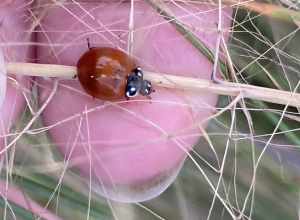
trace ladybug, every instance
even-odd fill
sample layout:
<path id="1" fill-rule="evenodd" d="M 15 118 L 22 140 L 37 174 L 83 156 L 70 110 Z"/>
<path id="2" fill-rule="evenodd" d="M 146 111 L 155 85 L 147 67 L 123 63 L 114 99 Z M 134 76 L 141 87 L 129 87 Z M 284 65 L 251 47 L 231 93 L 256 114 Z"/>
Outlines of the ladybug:
<path id="1" fill-rule="evenodd" d="M 95 98 L 112 101 L 116 100 L 129 99 L 138 95 L 146 96 L 150 98 L 150 94 L 154 91 L 150 81 L 143 79 L 143 72 L 141 68 L 137 67 L 133 59 L 125 53 L 117 49 L 106 47 L 89 47 L 89 50 L 81 56 L 77 64 L 77 75 L 80 83 L 84 90 L 90 95 Z"/>

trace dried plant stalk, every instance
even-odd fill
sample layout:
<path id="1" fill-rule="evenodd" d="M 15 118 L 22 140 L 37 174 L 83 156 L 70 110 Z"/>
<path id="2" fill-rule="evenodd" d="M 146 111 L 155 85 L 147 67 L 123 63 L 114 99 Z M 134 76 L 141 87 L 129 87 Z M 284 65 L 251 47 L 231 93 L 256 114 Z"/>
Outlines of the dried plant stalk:
<path id="1" fill-rule="evenodd" d="M 242 97 L 274 103 L 296 107 L 300 107 L 300 94 L 291 92 L 244 84 L 228 82 L 225 81 L 221 83 L 215 83 L 209 80 L 200 79 L 191 77 L 176 76 L 170 74 L 156 73 L 145 71 L 145 79 L 149 80 L 157 86 L 168 88 L 183 90 L 189 90 L 201 92 L 209 92 L 221 95 L 235 96 L 242 95 Z M 6 66 L 8 74 L 17 74 L 31 76 L 51 77 L 72 78 L 76 77 L 76 67 L 72 66 L 57 65 L 51 64 L 20 63 L 8 63 Z"/>

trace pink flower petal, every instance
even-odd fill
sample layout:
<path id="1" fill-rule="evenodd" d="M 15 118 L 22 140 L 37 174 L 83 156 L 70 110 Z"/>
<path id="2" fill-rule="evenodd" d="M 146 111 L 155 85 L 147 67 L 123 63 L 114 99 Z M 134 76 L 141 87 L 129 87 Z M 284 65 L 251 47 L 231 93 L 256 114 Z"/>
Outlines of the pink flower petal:
<path id="1" fill-rule="evenodd" d="M 119 104 L 110 104 L 95 100 L 85 94 L 78 82 L 74 81 L 61 81 L 57 92 L 42 116 L 46 126 L 56 125 L 49 130 L 53 140 L 64 154 L 66 159 L 71 155 L 70 162 L 78 168 L 89 183 L 89 175 L 93 180 L 93 189 L 109 198 L 126 202 L 142 201 L 155 197 L 165 190 L 175 178 L 186 156 L 201 135 L 198 125 L 205 126 L 204 120 L 213 113 L 217 98 L 216 95 L 205 93 L 194 93 L 168 89 L 157 88 L 150 101 L 140 98 L 131 102 Z M 78 58 L 87 49 L 86 38 L 90 39 L 92 46 L 119 46 L 125 50 L 127 45 L 130 3 L 116 3 L 80 3 L 81 8 L 74 4 L 68 4 L 64 8 L 57 6 L 48 11 L 47 16 L 41 21 L 45 32 L 37 37 L 41 43 L 53 42 L 63 44 L 65 47 L 39 48 L 38 53 L 40 62 L 58 63 L 71 65 L 75 65 Z M 134 3 L 134 40 L 132 53 L 137 61 L 144 69 L 178 75 L 190 76 L 209 79 L 212 69 L 211 63 L 202 55 L 168 22 L 159 15 L 150 7 L 143 3 Z M 169 6 L 179 19 L 195 30 L 195 34 L 213 48 L 216 40 L 216 24 L 218 20 L 218 10 L 211 7 L 199 4 L 182 5 L 188 12 L 171 4 Z M 41 102 L 47 98 L 52 88 L 52 82 L 40 80 Z M 228 27 L 230 21 L 223 16 L 224 26 Z M 86 115 L 85 110 L 92 111 Z"/>
<path id="2" fill-rule="evenodd" d="M 3 55 L 1 49 L 0 51 L 0 109 L 1 109 L 5 98 L 6 92 L 7 77 L 7 73 L 5 64 Z"/>

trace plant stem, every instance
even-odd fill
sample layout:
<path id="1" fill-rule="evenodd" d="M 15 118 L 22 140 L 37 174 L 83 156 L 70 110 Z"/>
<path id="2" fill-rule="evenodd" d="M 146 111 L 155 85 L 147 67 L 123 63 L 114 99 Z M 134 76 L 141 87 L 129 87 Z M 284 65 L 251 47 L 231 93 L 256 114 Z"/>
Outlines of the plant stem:
<path id="1" fill-rule="evenodd" d="M 215 83 L 210 80 L 201 79 L 190 77 L 177 76 L 169 74 L 149 72 L 145 70 L 145 79 L 149 80 L 157 86 L 168 88 L 183 90 L 189 90 L 201 92 L 209 92 L 221 95 L 236 96 L 240 94 L 245 98 L 247 98 L 269 102 L 279 104 L 300 107 L 300 94 L 291 92 L 245 84 L 228 82 Z M 6 63 L 7 73 L 31 76 L 54 77 L 71 78 L 76 76 L 77 72 L 76 67 L 72 66 L 68 66 L 49 64 L 23 63 Z"/>

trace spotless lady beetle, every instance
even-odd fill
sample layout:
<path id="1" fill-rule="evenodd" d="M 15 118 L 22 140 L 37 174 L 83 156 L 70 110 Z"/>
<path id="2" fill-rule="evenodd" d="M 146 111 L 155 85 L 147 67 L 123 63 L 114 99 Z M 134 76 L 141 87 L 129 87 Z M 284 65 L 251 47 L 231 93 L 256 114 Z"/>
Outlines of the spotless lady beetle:
<path id="1" fill-rule="evenodd" d="M 81 56 L 77 64 L 77 75 L 81 84 L 85 91 L 93 97 L 104 100 L 114 101 L 115 100 L 129 99 L 138 95 L 138 94 L 149 97 L 150 94 L 154 91 L 150 81 L 143 79 L 143 72 L 141 68 L 137 67 L 133 59 L 128 55 L 120 50 L 107 47 L 92 47 Z"/>

